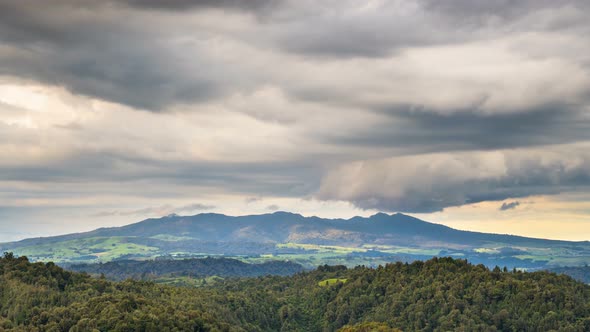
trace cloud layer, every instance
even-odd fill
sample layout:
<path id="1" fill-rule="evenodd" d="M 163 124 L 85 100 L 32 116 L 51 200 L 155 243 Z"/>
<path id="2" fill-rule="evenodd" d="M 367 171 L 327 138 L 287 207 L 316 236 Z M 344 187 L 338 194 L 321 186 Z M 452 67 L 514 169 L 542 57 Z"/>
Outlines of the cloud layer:
<path id="1" fill-rule="evenodd" d="M 590 27 L 587 1 L 323 1 L 140 1 L 128 0 L 90 1 L 50 0 L 41 5 L 35 0 L 0 0 L 0 200 L 7 206 L 41 208 L 52 204 L 89 208 L 117 215 L 171 211 L 195 201 L 223 210 L 223 203 L 210 203 L 217 197 L 236 196 L 247 207 L 247 197 L 267 197 L 261 209 L 289 208 L 289 204 L 275 204 L 274 197 L 348 202 L 359 208 L 409 212 L 431 212 L 472 203 L 560 193 L 589 191 L 590 152 Z"/>
<path id="2" fill-rule="evenodd" d="M 565 147 L 568 151 L 563 153 L 562 146 L 543 149 L 524 149 L 474 153 L 470 152 L 427 154 L 423 155 L 357 162 L 345 165 L 329 174 L 324 179 L 318 195 L 323 198 L 348 200 L 363 208 L 393 211 L 424 212 L 435 212 L 447 207 L 487 201 L 546 194 L 554 194 L 564 191 L 573 191 L 590 186 L 590 150 L 588 145 L 576 147 Z"/>

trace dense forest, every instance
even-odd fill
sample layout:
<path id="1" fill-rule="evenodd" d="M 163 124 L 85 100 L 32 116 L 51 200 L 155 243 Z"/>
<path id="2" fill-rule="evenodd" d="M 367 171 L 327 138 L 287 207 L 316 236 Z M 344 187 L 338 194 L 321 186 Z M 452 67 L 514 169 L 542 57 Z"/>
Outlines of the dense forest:
<path id="1" fill-rule="evenodd" d="M 299 273 L 291 277 L 270 276 L 223 281 L 213 286 L 195 288 L 166 286 L 144 281 L 113 282 L 86 274 L 67 271 L 51 263 L 30 263 L 26 257 L 16 257 L 9 253 L 0 258 L 0 330 L 15 331 L 337 331 L 385 331 L 396 329 L 407 331 L 442 331 L 453 330 L 476 331 L 552 331 L 590 331 L 590 287 L 567 276 L 544 272 L 527 273 L 496 268 L 491 271 L 482 265 L 473 265 L 463 260 L 436 258 L 423 262 L 389 264 L 375 269 L 363 267 L 348 269 L 342 266 L 322 266 L 313 271 Z"/>
<path id="2" fill-rule="evenodd" d="M 162 277 L 182 277 L 203 278 L 211 276 L 226 277 L 254 277 L 268 275 L 288 276 L 303 271 L 303 267 L 296 263 L 285 261 L 271 261 L 258 264 L 249 264 L 232 258 L 209 258 L 195 258 L 179 260 L 165 259 L 149 260 L 145 261 L 125 260 L 114 261 L 105 263 L 85 264 L 77 264 L 66 266 L 67 269 L 78 272 L 86 272 L 92 275 L 103 275 L 108 279 L 120 281 L 130 278 L 141 280 L 156 280 Z"/>

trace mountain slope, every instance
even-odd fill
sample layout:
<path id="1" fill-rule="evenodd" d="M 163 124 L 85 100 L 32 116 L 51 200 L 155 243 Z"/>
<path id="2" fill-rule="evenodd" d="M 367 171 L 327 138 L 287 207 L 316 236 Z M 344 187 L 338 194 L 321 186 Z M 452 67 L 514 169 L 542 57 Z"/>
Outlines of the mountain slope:
<path id="1" fill-rule="evenodd" d="M 155 257 L 165 255 L 188 257 L 212 254 L 234 256 L 273 255 L 287 259 L 298 259 L 297 255 L 325 254 L 330 253 L 345 256 L 350 261 L 332 262 L 350 265 L 365 261 L 354 257 L 387 257 L 387 261 L 423 259 L 438 255 L 452 255 L 465 257 L 488 265 L 501 264 L 516 267 L 539 268 L 546 264 L 563 265 L 580 265 L 590 262 L 590 243 L 536 239 L 517 236 L 463 231 L 400 214 L 391 215 L 380 213 L 367 218 L 359 217 L 348 219 L 327 219 L 284 212 L 270 214 L 243 216 L 238 217 L 209 213 L 187 216 L 172 215 L 161 218 L 154 218 L 120 227 L 98 229 L 90 232 L 43 238 L 28 239 L 16 242 L 0 244 L 0 250 L 26 255 L 35 260 L 74 261 L 106 261 L 125 258 Z M 323 258 L 310 261 L 307 265 L 323 264 Z"/>

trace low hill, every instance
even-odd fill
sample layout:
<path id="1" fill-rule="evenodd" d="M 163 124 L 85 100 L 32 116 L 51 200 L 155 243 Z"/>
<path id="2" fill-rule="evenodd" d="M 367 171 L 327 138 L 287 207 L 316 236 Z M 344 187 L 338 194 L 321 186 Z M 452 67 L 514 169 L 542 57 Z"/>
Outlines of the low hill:
<path id="1" fill-rule="evenodd" d="M 0 259 L 0 331 L 166 331 L 358 331 L 364 328 L 373 328 L 383 331 L 398 329 L 405 331 L 447 331 L 452 330 L 475 331 L 590 331 L 590 287 L 569 277 L 546 272 L 529 272 L 490 270 L 482 265 L 472 265 L 463 260 L 444 258 L 409 264 L 396 263 L 377 268 L 358 267 L 350 270 L 343 266 L 325 266 L 289 277 L 274 276 L 222 281 L 214 286 L 197 288 L 174 287 L 139 281 L 112 282 L 64 270 L 52 263 L 31 263 L 24 257 L 17 258 L 10 254 Z"/>
<path id="2" fill-rule="evenodd" d="M 325 219 L 284 212 L 268 214 L 232 217 L 220 214 L 208 213 L 191 216 L 173 215 L 161 218 L 149 219 L 122 227 L 102 228 L 90 232 L 43 238 L 28 239 L 16 242 L 0 244 L 0 251 L 11 251 L 37 261 L 74 262 L 103 262 L 122 259 L 146 259 L 169 255 L 179 258 L 201 257 L 212 255 L 239 256 L 257 263 L 263 258 L 297 261 L 309 268 L 326 263 L 353 266 L 359 264 L 376 265 L 391 261 L 409 261 L 425 259 L 435 256 L 449 256 L 460 257 L 492 267 L 496 265 L 528 269 L 536 269 L 556 266 L 581 265 L 590 263 L 590 242 L 574 242 L 539 239 L 516 236 L 463 231 L 400 214 L 391 215 L 380 213 L 367 218 L 359 217 L 348 219 Z"/>

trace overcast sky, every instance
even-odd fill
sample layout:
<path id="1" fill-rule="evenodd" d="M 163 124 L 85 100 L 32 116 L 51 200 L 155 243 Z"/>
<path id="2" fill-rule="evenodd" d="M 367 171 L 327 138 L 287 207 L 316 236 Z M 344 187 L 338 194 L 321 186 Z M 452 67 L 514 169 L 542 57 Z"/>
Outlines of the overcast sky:
<path id="1" fill-rule="evenodd" d="M 530 0 L 385 1 L 169 0 L 0 0 L 0 241 L 120 225 L 170 213 L 189 214 L 212 211 L 237 215 L 282 210 L 327 217 L 350 217 L 379 211 L 408 213 L 457 228 L 565 239 L 590 241 L 590 1 Z"/>

